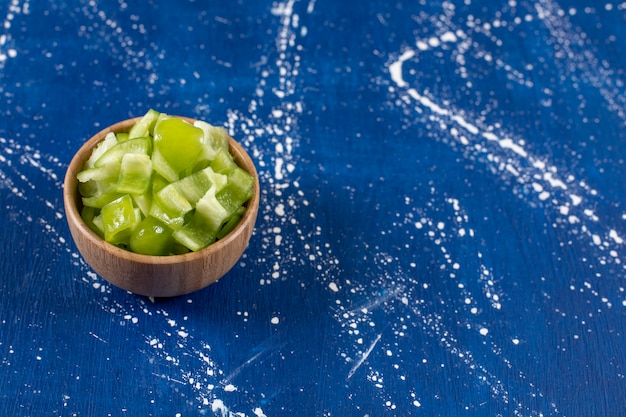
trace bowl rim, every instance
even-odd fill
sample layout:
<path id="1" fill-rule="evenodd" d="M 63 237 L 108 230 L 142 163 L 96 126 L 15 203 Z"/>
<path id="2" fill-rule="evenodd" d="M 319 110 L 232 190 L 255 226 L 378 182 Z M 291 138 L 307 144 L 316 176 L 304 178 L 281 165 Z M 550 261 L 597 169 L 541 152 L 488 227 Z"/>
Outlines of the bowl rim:
<path id="1" fill-rule="evenodd" d="M 101 130 L 83 143 L 73 156 L 67 168 L 63 184 L 63 196 L 66 220 L 74 224 L 78 230 L 89 242 L 100 250 L 107 252 L 116 257 L 139 264 L 154 265 L 171 265 L 196 261 L 207 257 L 229 245 L 233 241 L 242 233 L 247 223 L 256 221 L 257 210 L 248 209 L 259 205 L 260 191 L 259 177 L 255 165 L 246 150 L 234 139 L 228 134 L 230 152 L 235 158 L 237 165 L 249 172 L 255 179 L 253 196 L 246 202 L 247 208 L 238 224 L 224 237 L 198 251 L 175 255 L 149 255 L 137 253 L 123 249 L 106 241 L 100 237 L 86 225 L 79 212 L 78 202 L 79 196 L 77 175 L 97 144 L 104 139 L 107 134 L 111 132 L 119 133 L 128 131 L 142 117 L 133 117 L 115 123 Z M 169 115 L 192 123 L 199 119 L 175 115 Z"/>

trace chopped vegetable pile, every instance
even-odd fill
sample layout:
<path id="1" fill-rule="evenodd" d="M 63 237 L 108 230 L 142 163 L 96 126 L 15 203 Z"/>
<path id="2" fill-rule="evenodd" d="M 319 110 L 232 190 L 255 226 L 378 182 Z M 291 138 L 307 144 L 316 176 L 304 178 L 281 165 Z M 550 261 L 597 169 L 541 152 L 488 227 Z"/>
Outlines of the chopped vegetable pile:
<path id="1" fill-rule="evenodd" d="M 245 204 L 253 195 L 254 177 L 237 165 L 229 151 L 228 135 L 225 129 L 213 126 L 203 121 L 189 122 L 151 109 L 126 133 L 109 133 L 97 146 L 77 176 L 79 182 L 78 189 L 83 201 L 82 218 L 93 231 L 108 242 L 133 252 L 149 255 L 168 255 L 200 250 L 228 234 L 237 224 L 245 212 Z"/>

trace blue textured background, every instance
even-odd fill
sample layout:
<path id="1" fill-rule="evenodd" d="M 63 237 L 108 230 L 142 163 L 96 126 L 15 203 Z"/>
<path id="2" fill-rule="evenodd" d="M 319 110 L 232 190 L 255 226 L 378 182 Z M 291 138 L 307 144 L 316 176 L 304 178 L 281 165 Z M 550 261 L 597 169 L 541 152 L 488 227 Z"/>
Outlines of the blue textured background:
<path id="1" fill-rule="evenodd" d="M 0 414 L 10 416 L 379 416 L 422 415 L 497 416 L 626 416 L 626 182 L 626 73 L 626 4 L 618 2 L 550 1 L 373 1 L 201 2 L 36 2 L 13 0 L 0 4 L 0 221 Z M 109 124 L 151 109 L 199 118 L 227 128 L 251 153 L 261 175 L 261 210 L 253 237 L 243 259 L 223 280 L 201 291 L 175 299 L 153 300 L 129 294 L 102 281 L 81 259 L 67 230 L 62 203 L 62 182 L 69 159 L 87 138 Z"/>

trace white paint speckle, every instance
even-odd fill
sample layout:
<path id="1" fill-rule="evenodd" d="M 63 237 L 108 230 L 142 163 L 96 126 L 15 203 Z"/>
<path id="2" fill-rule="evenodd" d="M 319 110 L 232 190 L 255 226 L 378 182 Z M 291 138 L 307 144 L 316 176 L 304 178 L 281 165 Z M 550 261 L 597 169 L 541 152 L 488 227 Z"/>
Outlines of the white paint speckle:
<path id="1" fill-rule="evenodd" d="M 457 37 L 453 32 L 449 31 L 448 31 L 441 35 L 440 37 L 441 41 L 446 42 L 455 42 L 457 41 Z"/>
<path id="2" fill-rule="evenodd" d="M 256 417 L 267 417 L 264 412 L 261 408 L 258 407 L 254 409 L 253 412 Z"/>
<path id="3" fill-rule="evenodd" d="M 570 198 L 571 200 L 573 205 L 576 206 L 577 206 L 582 203 L 582 198 L 579 196 L 572 194 L 571 193 Z"/>

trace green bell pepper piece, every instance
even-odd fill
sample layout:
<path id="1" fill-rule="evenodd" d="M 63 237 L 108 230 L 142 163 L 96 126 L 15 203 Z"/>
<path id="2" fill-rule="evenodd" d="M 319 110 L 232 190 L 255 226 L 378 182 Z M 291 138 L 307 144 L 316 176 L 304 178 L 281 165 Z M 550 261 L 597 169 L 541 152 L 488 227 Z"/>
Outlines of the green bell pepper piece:
<path id="1" fill-rule="evenodd" d="M 150 109 L 140 120 L 133 125 L 128 134 L 128 138 L 131 139 L 140 137 L 144 137 L 152 135 L 154 127 L 160 115 L 160 113 L 152 109 Z"/>
<path id="2" fill-rule="evenodd" d="M 174 239 L 180 244 L 193 251 L 197 251 L 207 246 L 215 241 L 216 237 L 216 231 L 209 227 L 201 216 L 194 215 L 191 220 L 180 229 L 174 232 L 173 235 Z"/>
<path id="3" fill-rule="evenodd" d="M 130 139 L 130 137 L 129 133 L 121 132 L 116 134 L 116 138 L 118 143 L 124 142 Z M 145 134 L 144 136 L 146 136 Z"/>
<path id="4" fill-rule="evenodd" d="M 152 193 L 148 192 L 144 194 L 131 194 L 131 198 L 132 198 L 135 205 L 139 208 L 142 213 L 142 217 L 145 217 L 149 215 L 152 202 Z"/>
<path id="5" fill-rule="evenodd" d="M 135 154 L 151 155 L 152 151 L 152 142 L 150 137 L 142 137 L 140 138 L 130 139 L 124 142 L 118 143 L 110 148 L 101 156 L 95 161 L 95 166 L 100 167 L 112 165 L 120 165 L 123 156 L 130 153 Z"/>
<path id="6" fill-rule="evenodd" d="M 215 187 L 211 187 L 203 197 L 197 202 L 194 217 L 198 217 L 203 220 L 209 229 L 210 230 L 216 233 L 227 219 L 231 213 L 216 199 Z"/>
<path id="7" fill-rule="evenodd" d="M 148 155 L 142 154 L 127 154 L 122 157 L 116 189 L 117 192 L 134 194 L 138 195 L 145 194 L 148 190 L 150 186 L 150 181 L 153 173 L 151 159 Z"/>
<path id="8" fill-rule="evenodd" d="M 213 186 L 222 188 L 226 183 L 227 177 L 221 174 L 215 173 L 209 166 L 201 170 L 172 183 L 167 186 L 172 186 L 193 206 L 195 206 L 199 199 Z"/>
<path id="9" fill-rule="evenodd" d="M 104 225 L 104 236 L 106 241 L 113 244 L 127 244 L 130 237 L 134 229 L 140 221 L 140 212 L 134 206 L 130 195 L 126 194 L 121 197 L 105 205 L 101 210 L 101 214 Z"/>
<path id="10" fill-rule="evenodd" d="M 232 156 L 227 149 L 220 149 L 212 161 L 210 165 L 215 172 L 227 175 L 237 166 Z"/>
<path id="11" fill-rule="evenodd" d="M 101 238 L 104 238 L 104 232 L 103 234 L 102 224 L 97 225 L 94 220 L 99 214 L 100 210 L 93 207 L 85 206 L 81 211 L 81 216 L 84 221 L 89 228 Z"/>
<path id="12" fill-rule="evenodd" d="M 231 214 L 233 213 L 249 199 L 253 195 L 254 178 L 246 171 L 239 167 L 235 167 L 228 176 L 228 181 L 226 185 L 223 189 L 216 193 L 216 198 L 221 204 Z"/>
<path id="13" fill-rule="evenodd" d="M 117 144 L 117 139 L 115 133 L 109 132 L 101 142 L 95 147 L 90 156 L 84 165 L 83 169 L 87 169 L 95 167 L 95 162 L 105 153 L 112 147 Z"/>
<path id="14" fill-rule="evenodd" d="M 226 221 L 216 235 L 217 239 L 221 239 L 225 237 L 229 233 L 231 232 L 240 221 L 244 214 L 246 210 L 246 206 L 240 206 Z"/>
<path id="15" fill-rule="evenodd" d="M 196 127 L 180 118 L 172 117 L 161 118 L 154 127 L 154 144 L 159 156 L 165 160 L 178 179 L 181 173 L 185 171 L 191 172 L 199 155 L 202 150 L 202 143 L 204 135 L 202 129 Z M 168 175 L 160 172 L 166 179 L 170 179 Z"/>
<path id="16" fill-rule="evenodd" d="M 153 202 L 150 207 L 149 211 L 149 215 L 154 217 L 158 219 L 164 223 L 169 227 L 174 230 L 178 230 L 183 226 L 185 221 L 184 217 L 180 217 L 172 216 L 165 212 L 158 203 L 154 201 L 154 196 L 153 198 Z"/>
<path id="17" fill-rule="evenodd" d="M 206 122 L 198 120 L 194 122 L 194 126 L 203 130 L 203 138 L 202 142 L 203 148 L 201 153 L 199 159 L 207 161 L 212 161 L 220 150 L 224 149 L 228 152 L 229 148 L 228 133 L 223 127 L 214 126 Z"/>
<path id="18" fill-rule="evenodd" d="M 191 204 L 176 188 L 174 184 L 170 184 L 162 189 L 153 196 L 153 204 L 155 203 L 159 205 L 167 215 L 173 218 L 180 217 L 184 217 L 189 211 L 193 210 L 193 206 Z"/>
<path id="19" fill-rule="evenodd" d="M 115 200 L 123 196 L 125 194 L 115 192 L 114 190 L 110 192 L 103 193 L 88 197 L 83 197 L 82 200 L 84 206 L 96 208 L 102 208 L 106 205 Z"/>
<path id="20" fill-rule="evenodd" d="M 136 253 L 159 256 L 168 255 L 171 251 L 174 240 L 172 236 L 173 231 L 164 223 L 152 216 L 148 216 L 139 223 L 130 237 L 129 244 L 130 250 Z"/>

